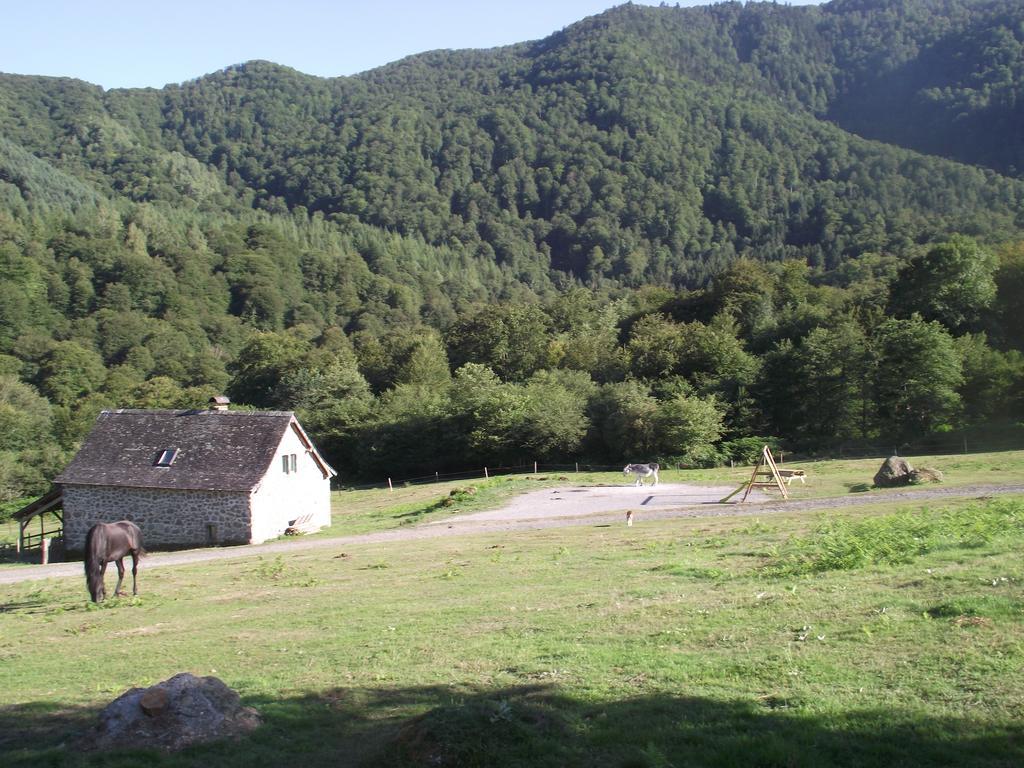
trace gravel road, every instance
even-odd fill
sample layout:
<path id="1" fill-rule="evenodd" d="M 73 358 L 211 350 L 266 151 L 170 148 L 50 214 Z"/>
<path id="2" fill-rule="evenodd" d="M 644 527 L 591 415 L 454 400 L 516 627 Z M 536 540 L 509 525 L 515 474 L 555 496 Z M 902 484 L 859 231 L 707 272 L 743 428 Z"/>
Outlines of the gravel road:
<path id="1" fill-rule="evenodd" d="M 257 545 L 150 553 L 145 560 L 145 569 L 149 569 L 217 560 L 329 548 L 353 547 L 360 544 L 487 533 L 503 534 L 570 526 L 623 524 L 624 510 L 634 510 L 635 525 L 642 525 L 644 521 L 680 518 L 762 515 L 783 512 L 811 511 L 885 503 L 914 502 L 931 498 L 982 497 L 1009 494 L 1024 494 L 1024 483 L 1008 485 L 983 485 L 919 488 L 862 493 L 826 499 L 793 499 L 784 501 L 761 494 L 751 496 L 745 503 L 716 503 L 734 488 L 663 484 L 656 487 L 608 486 L 586 487 L 567 486 L 534 491 L 518 497 L 499 509 L 452 517 L 442 520 L 375 533 L 319 539 L 288 539 Z M 47 578 L 82 577 L 82 562 L 69 562 L 44 565 L 24 565 L 0 568 L 0 585 Z"/>

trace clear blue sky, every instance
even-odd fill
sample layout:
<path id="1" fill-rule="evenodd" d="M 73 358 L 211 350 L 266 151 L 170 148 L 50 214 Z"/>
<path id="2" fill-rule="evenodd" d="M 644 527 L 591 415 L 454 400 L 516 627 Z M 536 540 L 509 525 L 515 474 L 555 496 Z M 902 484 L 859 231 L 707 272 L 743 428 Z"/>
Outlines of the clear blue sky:
<path id="1" fill-rule="evenodd" d="M 0 22 L 4 30 L 0 59 L 0 72 L 73 77 L 108 88 L 158 86 L 182 82 L 252 59 L 266 59 L 310 74 L 328 77 L 355 74 L 416 53 L 442 48 L 486 48 L 542 38 L 583 18 L 621 3 L 615 0 L 316 0 L 0 0 Z M 680 5 L 708 4 L 697 0 L 681 0 Z M 793 0 L 791 4 L 807 4 L 817 0 Z"/>

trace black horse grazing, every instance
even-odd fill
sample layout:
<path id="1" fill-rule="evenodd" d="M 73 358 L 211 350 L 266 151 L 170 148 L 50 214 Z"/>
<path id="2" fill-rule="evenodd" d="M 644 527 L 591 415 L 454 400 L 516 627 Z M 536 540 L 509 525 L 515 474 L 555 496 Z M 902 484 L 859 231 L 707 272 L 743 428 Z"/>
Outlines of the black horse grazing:
<path id="1" fill-rule="evenodd" d="M 114 595 L 120 595 L 125 571 L 123 558 L 130 553 L 132 557 L 133 595 L 137 595 L 136 581 L 138 562 L 145 553 L 142 544 L 142 536 L 140 528 L 133 522 L 123 520 L 115 523 L 99 523 L 92 526 L 87 533 L 85 548 L 85 571 L 89 593 L 93 602 L 101 602 L 106 595 L 104 577 L 107 564 L 112 561 L 116 562 L 118 573 L 118 580 Z"/>

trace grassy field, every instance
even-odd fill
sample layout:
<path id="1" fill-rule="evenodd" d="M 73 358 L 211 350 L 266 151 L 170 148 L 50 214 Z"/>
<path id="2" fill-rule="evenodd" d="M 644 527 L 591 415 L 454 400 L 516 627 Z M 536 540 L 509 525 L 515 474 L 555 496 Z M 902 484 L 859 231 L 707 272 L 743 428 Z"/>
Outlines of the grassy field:
<path id="1" fill-rule="evenodd" d="M 334 524 L 318 536 L 336 536 L 371 532 L 462 513 L 492 509 L 518 494 L 541 487 L 563 486 L 567 483 L 581 485 L 624 484 L 622 473 L 566 472 L 455 481 L 395 488 L 391 491 L 380 489 L 338 492 L 333 495 Z M 944 474 L 944 487 L 990 484 L 1020 483 L 1024 477 L 1024 451 L 907 458 L 913 466 L 940 469 Z M 881 459 L 848 460 L 789 463 L 784 468 L 805 470 L 807 483 L 796 482 L 787 488 L 793 499 L 834 498 L 871 491 L 872 478 L 881 464 Z M 736 487 L 750 479 L 753 466 L 694 470 L 665 470 L 660 473 L 661 482 Z M 874 489 L 878 494 L 891 491 Z"/>
<path id="2" fill-rule="evenodd" d="M 392 490 L 378 489 L 335 492 L 332 497 L 333 525 L 315 535 L 319 538 L 367 533 L 394 528 L 461 513 L 492 509 L 518 494 L 538 488 L 571 483 L 581 485 L 621 484 L 625 482 L 621 473 L 557 472 L 460 480 L 396 487 Z M 993 483 L 1021 482 L 1024 477 L 1024 451 L 908 458 L 913 466 L 939 468 L 945 475 L 943 486 L 948 487 Z M 849 460 L 788 463 L 783 467 L 807 471 L 807 484 L 795 483 L 788 488 L 793 499 L 828 498 L 871 491 L 871 481 L 882 459 Z M 736 487 L 750 479 L 753 466 L 694 470 L 665 470 L 661 472 L 661 482 Z M 15 544 L 19 527 L 14 521 L 0 522 L 0 546 Z"/>
<path id="3" fill-rule="evenodd" d="M 7 586 L 0 616 L 0 762 L 7 766 L 383 765 L 498 766 L 1021 766 L 1024 756 L 1024 497 L 1003 497 L 911 505 L 884 504 L 833 512 L 658 521 L 634 526 L 586 526 L 534 532 L 330 547 L 286 557 L 251 558 L 141 572 L 142 596 L 92 606 L 78 578 Z M 261 712 L 265 725 L 239 743 L 207 745 L 172 755 L 143 751 L 85 754 L 75 744 L 102 706 L 130 687 L 151 685 L 182 671 L 218 676 Z M 497 479 L 471 493 L 467 483 L 338 495 L 344 533 L 385 528 L 494 502 L 552 479 Z M 950 482 L 1019 481 L 1012 468 L 1022 457 L 997 454 L 989 458 L 939 457 L 921 463 L 945 470 Z M 812 465 L 806 494 L 847 493 L 877 463 Z M 664 480 L 730 484 L 734 473 L 667 474 Z"/>

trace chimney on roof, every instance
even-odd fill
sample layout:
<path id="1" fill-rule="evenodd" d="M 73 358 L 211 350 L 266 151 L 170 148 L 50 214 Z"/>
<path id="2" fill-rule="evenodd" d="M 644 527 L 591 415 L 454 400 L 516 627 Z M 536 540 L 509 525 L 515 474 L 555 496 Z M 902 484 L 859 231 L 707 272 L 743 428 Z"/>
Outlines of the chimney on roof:
<path id="1" fill-rule="evenodd" d="M 228 397 L 222 395 L 210 397 L 209 404 L 210 410 L 223 411 L 229 410 L 230 400 Z"/>

